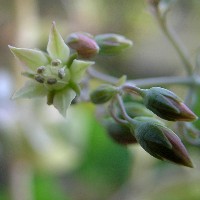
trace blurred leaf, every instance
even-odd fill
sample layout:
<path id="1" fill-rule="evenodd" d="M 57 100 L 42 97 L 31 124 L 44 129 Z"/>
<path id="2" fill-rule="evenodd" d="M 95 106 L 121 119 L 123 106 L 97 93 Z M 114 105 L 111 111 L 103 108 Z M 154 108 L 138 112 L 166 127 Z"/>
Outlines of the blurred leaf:
<path id="1" fill-rule="evenodd" d="M 152 197 L 149 198 L 149 195 L 148 198 L 148 199 L 153 200 L 161 200 L 159 199 L 166 200 L 199 200 L 200 194 L 199 185 L 200 183 L 198 182 L 183 183 L 177 182 L 176 184 L 172 184 L 168 187 L 164 187 L 164 190 L 159 191 L 161 192 L 156 192 L 156 194 Z"/>
<path id="2" fill-rule="evenodd" d="M 0 200 L 10 200 L 8 193 L 6 190 L 0 190 Z"/>
<path id="3" fill-rule="evenodd" d="M 114 143 L 107 135 L 103 127 L 91 116 L 90 125 L 90 129 L 88 145 L 82 165 L 77 173 L 82 177 L 85 183 L 89 184 L 90 189 L 94 192 L 96 199 L 104 199 L 106 195 L 110 194 L 114 190 L 121 185 L 128 179 L 132 165 L 132 156 L 129 152 L 127 148 Z"/>
<path id="4" fill-rule="evenodd" d="M 36 175 L 35 178 L 34 182 L 35 186 L 35 200 L 70 200 L 70 198 L 66 196 L 66 193 L 62 191 L 61 186 L 61 185 L 59 186 L 58 178 L 56 178 L 46 175 Z"/>

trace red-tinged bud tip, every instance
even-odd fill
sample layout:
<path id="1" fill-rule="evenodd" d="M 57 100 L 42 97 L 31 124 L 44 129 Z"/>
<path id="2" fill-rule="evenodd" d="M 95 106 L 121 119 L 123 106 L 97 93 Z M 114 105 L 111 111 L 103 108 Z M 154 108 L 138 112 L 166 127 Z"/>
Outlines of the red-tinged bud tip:
<path id="1" fill-rule="evenodd" d="M 67 39 L 66 44 L 72 48 L 72 49 L 76 50 L 79 55 L 83 58 L 90 58 L 95 56 L 99 51 L 99 47 L 95 41 L 92 37 L 85 33 L 72 33 Z"/>
<path id="2" fill-rule="evenodd" d="M 169 152 L 165 151 L 165 158 L 168 160 L 176 163 L 182 165 L 192 168 L 194 167 L 192 162 L 187 151 L 185 147 L 178 136 L 174 133 L 171 130 L 171 132 L 164 130 L 163 131 L 163 132 L 169 141 L 172 145 L 172 151 Z"/>
<path id="3" fill-rule="evenodd" d="M 157 115 L 162 118 L 169 121 L 193 121 L 197 119 L 197 117 L 183 102 L 177 95 L 170 91 L 163 88 L 157 87 L 153 87 L 145 91 L 144 99 L 144 103 L 148 109 L 149 109 Z"/>
<path id="4" fill-rule="evenodd" d="M 180 111 L 182 114 L 182 120 L 180 118 L 180 121 L 193 121 L 197 120 L 198 118 L 184 103 L 180 103 Z"/>
<path id="5" fill-rule="evenodd" d="M 185 166 L 190 167 L 192 168 L 193 166 L 192 162 L 186 149 L 180 139 L 173 131 L 162 125 L 154 122 L 139 122 L 135 130 L 135 136 L 138 142 L 144 150 L 148 152 L 151 155 L 161 160 L 167 160 L 177 164 Z"/>

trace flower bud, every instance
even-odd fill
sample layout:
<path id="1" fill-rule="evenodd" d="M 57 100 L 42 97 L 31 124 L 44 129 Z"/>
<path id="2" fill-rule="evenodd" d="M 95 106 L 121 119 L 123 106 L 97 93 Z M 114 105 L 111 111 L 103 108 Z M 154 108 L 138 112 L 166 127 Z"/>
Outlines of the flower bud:
<path id="1" fill-rule="evenodd" d="M 97 88 L 90 94 L 90 98 L 93 103 L 96 104 L 101 104 L 105 103 L 111 99 L 116 93 L 117 95 L 118 90 L 117 88 L 111 85 L 105 84 L 103 85 L 102 85 Z"/>
<path id="2" fill-rule="evenodd" d="M 143 97 L 145 106 L 157 115 L 162 118 L 169 121 L 193 121 L 197 119 L 197 117 L 183 102 L 179 97 L 172 92 L 163 88 L 157 87 L 153 87 L 148 90 L 144 90 L 144 95 Z"/>
<path id="3" fill-rule="evenodd" d="M 106 128 L 108 134 L 111 138 L 114 141 L 119 144 L 124 145 L 133 144 L 137 143 L 136 139 L 133 135 L 129 128 L 127 126 L 117 123 L 114 121 L 110 119 L 109 119 L 105 121 L 104 125 Z"/>
<path id="4" fill-rule="evenodd" d="M 173 162 L 177 164 L 182 165 L 189 167 L 193 167 L 193 165 L 188 153 L 186 149 L 180 139 L 173 131 L 162 125 L 152 122 L 139 122 L 134 130 L 136 139 L 143 149 L 156 158 L 160 159 L 161 160 L 167 160 Z"/>
<path id="5" fill-rule="evenodd" d="M 100 54 L 109 55 L 114 55 L 122 52 L 123 50 L 128 48 L 132 46 L 132 41 L 128 39 L 121 35 L 111 33 L 109 34 L 105 34 L 97 35 L 95 38 L 96 41 L 100 48 Z"/>
<path id="6" fill-rule="evenodd" d="M 128 102 L 124 103 L 124 105 L 128 115 L 132 118 L 139 116 L 146 116 L 150 117 L 155 116 L 153 113 L 142 104 L 137 102 Z"/>
<path id="7" fill-rule="evenodd" d="M 138 116 L 133 119 L 141 122 L 149 122 L 162 125 L 164 126 L 164 123 L 158 119 L 153 117 L 145 116 Z"/>
<path id="8" fill-rule="evenodd" d="M 83 33 L 73 33 L 68 37 L 66 42 L 68 46 L 69 46 L 73 49 L 77 51 L 79 55 L 83 58 L 91 58 L 95 56 L 99 51 L 99 47 L 95 41 L 89 34 Z"/>

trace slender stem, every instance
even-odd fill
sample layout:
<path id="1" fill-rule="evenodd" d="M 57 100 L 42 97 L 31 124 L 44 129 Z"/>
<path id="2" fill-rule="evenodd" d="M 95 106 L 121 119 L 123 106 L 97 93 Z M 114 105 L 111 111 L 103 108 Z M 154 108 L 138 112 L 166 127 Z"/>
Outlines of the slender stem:
<path id="1" fill-rule="evenodd" d="M 140 87 L 149 87 L 157 85 L 163 86 L 170 85 L 182 85 L 187 86 L 196 85 L 200 85 L 200 77 L 198 76 L 195 77 L 195 83 L 194 80 L 194 76 L 181 77 L 177 76 L 172 76 L 168 77 L 164 76 L 166 77 L 157 77 L 140 79 L 130 80 L 127 81 L 127 84 L 131 84 Z M 119 80 L 115 77 L 108 75 L 102 73 L 97 71 L 93 68 L 89 68 L 88 70 L 88 74 L 92 77 L 111 84 L 116 84 L 118 81 Z"/>
<path id="2" fill-rule="evenodd" d="M 111 84 L 116 84 L 118 81 L 119 80 L 115 77 L 108 75 L 107 75 L 103 73 L 99 72 L 93 68 L 89 68 L 87 71 L 90 76 L 92 77 Z"/>
<path id="3" fill-rule="evenodd" d="M 168 77 L 157 77 L 149 78 L 139 79 L 127 81 L 127 83 L 133 84 L 139 87 L 149 87 L 157 85 L 163 86 L 172 85 L 182 85 L 187 86 L 196 85 L 200 85 L 200 77 L 196 77 L 195 82 L 194 81 L 194 77 L 192 76 L 183 77 L 175 76 L 172 76 Z"/>
<path id="4" fill-rule="evenodd" d="M 133 85 L 127 84 L 126 84 L 122 86 L 121 89 L 127 92 L 136 94 L 142 96 L 146 95 L 145 94 L 145 92 L 143 91 L 146 91 L 137 87 L 132 84 Z"/>
<path id="5" fill-rule="evenodd" d="M 162 17 L 161 13 L 159 11 L 158 6 L 155 11 L 156 12 L 153 12 L 160 26 L 160 27 L 165 35 L 173 46 L 178 54 L 184 65 L 188 75 L 192 75 L 193 73 L 193 66 L 190 60 L 187 50 L 171 27 L 169 27 L 166 21 L 166 18 L 164 17 Z"/>
<path id="6" fill-rule="evenodd" d="M 52 105 L 53 104 L 53 100 L 55 95 L 55 91 L 50 91 L 47 96 L 47 103 L 48 105 Z"/>
<path id="7" fill-rule="evenodd" d="M 121 111 L 124 118 L 128 120 L 132 120 L 127 113 L 123 103 L 122 99 L 120 95 L 117 95 L 117 99 L 119 104 L 119 107 Z"/>
<path id="8" fill-rule="evenodd" d="M 124 118 L 125 118 L 129 123 L 130 121 L 133 126 L 137 124 L 133 122 L 135 122 L 134 119 L 133 119 L 128 115 L 124 106 L 124 104 L 122 98 L 118 93 L 117 95 L 116 95 L 119 106 L 119 107 Z"/>
<path id="9" fill-rule="evenodd" d="M 116 115 L 114 111 L 115 110 L 114 107 L 114 103 L 116 99 L 114 98 L 113 98 L 109 106 L 109 110 L 110 114 L 114 120 L 118 123 L 126 125 L 128 125 L 128 122 L 125 120 L 121 119 L 117 116 Z"/>

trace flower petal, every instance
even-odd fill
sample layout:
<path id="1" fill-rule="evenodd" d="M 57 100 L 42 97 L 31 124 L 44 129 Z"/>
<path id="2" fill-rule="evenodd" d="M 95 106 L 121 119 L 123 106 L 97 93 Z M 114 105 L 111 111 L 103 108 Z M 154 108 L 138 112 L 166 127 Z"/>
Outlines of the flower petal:
<path id="1" fill-rule="evenodd" d="M 46 96 L 47 92 L 47 91 L 43 84 L 38 83 L 34 81 L 27 81 L 23 87 L 13 94 L 12 99 L 27 98 L 32 98 Z"/>
<path id="2" fill-rule="evenodd" d="M 33 71 L 34 71 L 40 66 L 48 64 L 49 62 L 47 55 L 43 52 L 39 50 L 33 49 L 22 48 L 18 48 L 11 46 L 9 46 L 9 47 L 11 51 L 21 62 L 25 63 L 26 66 Z"/>
<path id="3" fill-rule="evenodd" d="M 91 61 L 87 61 L 77 60 L 75 59 L 72 64 L 70 68 L 71 76 L 71 80 L 74 82 L 78 83 L 80 82 L 82 77 L 83 77 L 85 72 L 87 68 L 93 64 L 95 63 Z"/>
<path id="4" fill-rule="evenodd" d="M 47 50 L 49 54 L 52 59 L 59 59 L 63 62 L 66 62 L 68 60 L 70 52 L 69 48 L 65 43 L 59 32 L 57 31 L 56 27 L 55 22 L 53 22 L 50 34 L 49 35 L 49 42 L 48 40 Z"/>
<path id="5" fill-rule="evenodd" d="M 65 88 L 67 89 L 57 92 L 56 93 L 54 97 L 53 103 L 54 107 L 60 112 L 61 116 L 62 114 L 65 118 L 66 116 L 66 112 L 71 103 L 74 98 L 75 98 L 76 94 L 72 89 L 68 88 Z"/>

